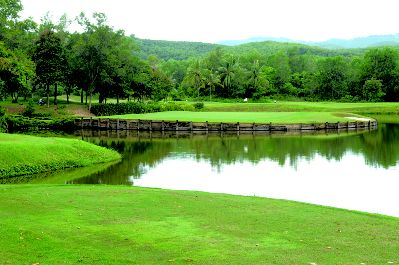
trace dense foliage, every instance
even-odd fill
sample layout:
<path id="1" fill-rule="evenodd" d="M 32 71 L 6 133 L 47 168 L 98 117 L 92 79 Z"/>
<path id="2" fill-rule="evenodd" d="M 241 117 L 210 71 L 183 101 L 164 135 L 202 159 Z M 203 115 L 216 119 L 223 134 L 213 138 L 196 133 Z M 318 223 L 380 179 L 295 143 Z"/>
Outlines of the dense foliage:
<path id="1" fill-rule="evenodd" d="M 54 105 L 57 105 L 57 94 L 66 94 L 68 102 L 71 94 L 80 95 L 82 103 L 86 102 L 91 110 L 93 96 L 98 97 L 100 103 L 107 103 L 107 99 L 111 98 L 141 101 L 148 100 L 158 101 L 163 99 L 180 100 L 188 98 L 195 98 L 204 100 L 223 99 L 247 99 L 251 100 L 276 99 L 326 100 L 343 101 L 398 101 L 399 53 L 397 47 L 387 47 L 368 49 L 337 49 L 333 50 L 293 43 L 262 42 L 245 44 L 233 47 L 201 43 L 142 40 L 125 34 L 122 30 L 115 30 L 108 25 L 105 14 L 95 12 L 91 18 L 82 13 L 75 20 L 84 31 L 80 32 L 68 32 L 69 20 L 65 15 L 56 23 L 44 16 L 41 26 L 29 20 L 21 20 L 18 13 L 23 9 L 20 0 L 0 1 L 0 100 L 10 96 L 16 103 L 21 96 L 27 98 L 33 94 L 39 97 L 54 95 Z"/>
<path id="2" fill-rule="evenodd" d="M 192 105 L 184 103 L 164 102 L 157 103 L 157 102 L 152 103 L 134 102 L 127 102 L 129 103 L 103 104 L 99 104 L 93 105 L 91 111 L 94 115 L 99 116 L 105 116 L 118 115 L 129 114 L 133 113 L 136 114 L 157 112 L 168 111 L 190 111 L 195 109 Z"/>
<path id="3" fill-rule="evenodd" d="M 4 132 L 7 131 L 7 126 L 5 110 L 0 106 L 0 132 Z"/>
<path id="4" fill-rule="evenodd" d="M 140 39 L 135 38 L 135 40 L 140 47 L 139 54 L 141 58 L 145 59 L 152 55 L 154 55 L 159 58 L 163 60 L 167 60 L 171 59 L 178 60 L 185 60 L 194 57 L 201 57 L 208 53 L 217 47 L 221 47 L 221 45 L 205 43 L 197 42 L 171 41 Z"/>

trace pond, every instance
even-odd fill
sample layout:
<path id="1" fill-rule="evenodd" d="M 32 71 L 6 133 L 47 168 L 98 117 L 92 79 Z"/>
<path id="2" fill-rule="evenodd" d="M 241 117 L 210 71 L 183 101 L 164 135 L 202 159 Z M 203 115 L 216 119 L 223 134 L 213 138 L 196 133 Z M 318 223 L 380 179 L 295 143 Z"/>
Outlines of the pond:
<path id="1" fill-rule="evenodd" d="M 87 141 L 118 150 L 123 156 L 123 160 L 117 163 L 55 173 L 39 175 L 28 181 L 34 183 L 106 184 L 117 184 L 178 190 L 189 190 L 284 199 L 394 216 L 399 216 L 399 194 L 397 190 L 399 186 L 399 124 L 381 124 L 377 130 L 353 132 L 349 131 L 293 134 L 271 134 L 267 133 L 245 134 L 175 134 L 147 133 L 132 131 L 107 132 L 87 131 L 78 131 L 75 135 Z"/>

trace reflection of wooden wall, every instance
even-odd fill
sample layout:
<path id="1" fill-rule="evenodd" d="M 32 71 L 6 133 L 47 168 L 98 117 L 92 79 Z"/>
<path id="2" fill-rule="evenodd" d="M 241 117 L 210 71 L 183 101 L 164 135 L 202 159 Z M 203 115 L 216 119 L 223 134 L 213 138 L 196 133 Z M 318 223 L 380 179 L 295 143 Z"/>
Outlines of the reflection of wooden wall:
<path id="1" fill-rule="evenodd" d="M 200 122 L 162 121 L 140 120 L 105 119 L 75 119 L 75 125 L 80 128 L 93 129 L 122 130 L 156 131 L 281 131 L 304 130 L 324 130 L 345 129 L 368 128 L 377 128 L 377 121 L 366 121 L 327 123 L 301 124 L 285 124 L 287 125 L 267 123 L 266 124 L 252 123 L 216 123 Z"/>

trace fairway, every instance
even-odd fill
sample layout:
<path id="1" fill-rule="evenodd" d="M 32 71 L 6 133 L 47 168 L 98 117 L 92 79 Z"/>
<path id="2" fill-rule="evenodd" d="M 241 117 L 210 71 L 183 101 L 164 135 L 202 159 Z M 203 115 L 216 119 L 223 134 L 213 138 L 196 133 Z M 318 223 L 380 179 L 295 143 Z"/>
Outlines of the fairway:
<path id="1" fill-rule="evenodd" d="M 16 185 L 2 185 L 0 189 L 0 257 L 2 264 L 219 264 L 321 264 L 325 265 L 348 264 L 387 264 L 397 260 L 399 241 L 397 234 L 398 219 L 300 203 L 272 199 L 191 192 L 148 189 L 134 187 L 102 186 Z"/>
<path id="2" fill-rule="evenodd" d="M 109 116 L 108 118 L 119 119 L 163 120 L 168 121 L 174 121 L 178 120 L 181 121 L 204 122 L 206 121 L 211 122 L 219 122 L 234 123 L 238 122 L 243 123 L 270 123 L 282 124 L 305 123 L 321 123 L 328 122 L 333 123 L 351 121 L 356 121 L 356 118 L 347 118 L 350 117 L 355 117 L 359 116 L 349 113 L 316 112 L 200 112 L 178 111 L 171 111 L 167 112 L 162 112 L 142 114 L 133 114 Z M 108 117 L 100 117 L 104 119 Z"/>
<path id="3" fill-rule="evenodd" d="M 232 103 L 210 102 L 205 102 L 205 111 L 227 111 L 262 112 L 345 112 L 361 114 L 380 113 L 384 113 L 395 114 L 399 113 L 399 102 L 377 102 L 355 103 L 324 102 L 285 101 L 279 101 L 275 103 Z"/>

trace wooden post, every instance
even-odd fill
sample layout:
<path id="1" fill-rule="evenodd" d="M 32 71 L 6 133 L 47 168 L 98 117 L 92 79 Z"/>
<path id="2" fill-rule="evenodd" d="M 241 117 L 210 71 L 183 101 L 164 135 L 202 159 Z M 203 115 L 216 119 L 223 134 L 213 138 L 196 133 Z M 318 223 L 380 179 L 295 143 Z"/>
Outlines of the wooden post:
<path id="1" fill-rule="evenodd" d="M 152 131 L 152 120 L 150 120 L 149 123 L 149 130 Z"/>
<path id="2" fill-rule="evenodd" d="M 140 128 L 140 119 L 138 119 L 137 122 L 137 129 L 139 132 Z"/>
<path id="3" fill-rule="evenodd" d="M 237 122 L 237 131 L 240 131 L 240 124 L 241 123 Z"/>
<path id="4" fill-rule="evenodd" d="M 161 129 L 163 133 L 164 131 L 164 120 L 162 120 L 162 122 Z"/>
<path id="5" fill-rule="evenodd" d="M 220 131 L 223 131 L 223 123 L 221 121 L 220 126 Z"/>
<path id="6" fill-rule="evenodd" d="M 84 118 L 82 116 L 81 121 L 81 127 L 83 130 L 84 126 Z"/>
<path id="7" fill-rule="evenodd" d="M 272 130 L 272 122 L 270 122 L 269 127 L 269 132 L 273 131 Z"/>
<path id="8" fill-rule="evenodd" d="M 193 123 L 194 122 L 190 121 L 190 131 L 193 131 Z"/>
<path id="9" fill-rule="evenodd" d="M 206 129 L 207 133 L 209 130 L 208 125 L 208 121 L 206 121 Z"/>
<path id="10" fill-rule="evenodd" d="M 176 120 L 176 131 L 180 130 L 179 129 L 178 120 Z"/>
<path id="11" fill-rule="evenodd" d="M 116 131 L 117 130 L 119 130 L 119 119 L 117 119 Z"/>
<path id="12" fill-rule="evenodd" d="M 253 123 L 253 130 L 254 132 L 256 128 L 255 127 L 255 123 Z"/>
<path id="13" fill-rule="evenodd" d="M 326 122 L 325 124 L 325 128 L 327 131 L 328 127 L 328 122 Z"/>

